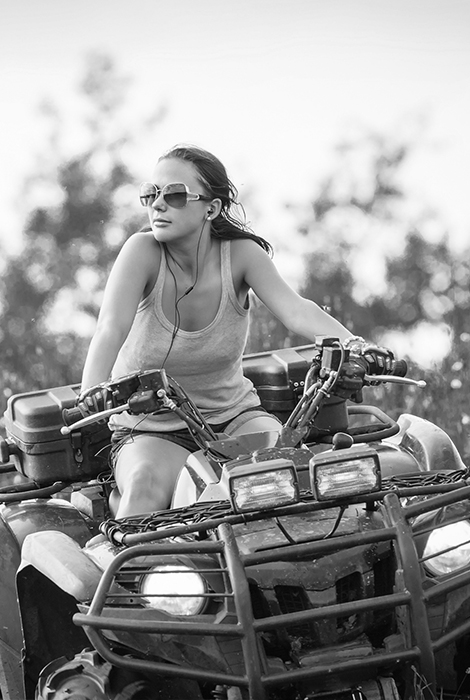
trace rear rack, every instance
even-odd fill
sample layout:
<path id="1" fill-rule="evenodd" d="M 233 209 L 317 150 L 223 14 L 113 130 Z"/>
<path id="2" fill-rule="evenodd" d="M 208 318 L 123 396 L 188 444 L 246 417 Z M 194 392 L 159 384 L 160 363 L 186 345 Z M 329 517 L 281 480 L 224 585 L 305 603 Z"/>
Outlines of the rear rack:
<path id="1" fill-rule="evenodd" d="M 389 672 L 404 664 L 416 664 L 428 685 L 429 698 L 435 691 L 435 653 L 470 631 L 470 620 L 465 620 L 437 639 L 433 639 L 426 608 L 454 590 L 470 585 L 470 571 L 465 571 L 424 590 L 422 582 L 422 562 L 418 557 L 409 520 L 418 515 L 470 498 L 470 487 L 454 483 L 449 485 L 448 492 L 402 508 L 397 493 L 383 493 L 384 528 L 243 554 L 239 551 L 233 529 L 240 516 L 230 515 L 221 523 L 217 517 L 193 525 L 165 528 L 160 532 L 152 532 L 156 542 L 137 545 L 121 551 L 106 569 L 87 613 L 76 613 L 73 622 L 83 627 L 98 652 L 110 663 L 137 671 L 247 688 L 251 698 L 266 700 L 269 688 L 331 676 L 332 663 L 320 662 L 307 666 L 282 670 L 270 667 L 260 639 L 263 634 L 320 620 L 347 617 L 367 611 L 394 611 L 400 607 L 409 617 L 412 640 L 402 634 L 402 648 L 392 650 L 376 649 L 371 655 L 334 661 L 335 674 Z M 272 562 L 312 560 L 343 550 L 387 542 L 394 548 L 398 572 L 393 593 L 254 619 L 247 569 Z M 123 566 L 140 557 L 158 555 L 208 555 L 221 562 L 221 570 L 225 583 L 225 590 L 217 595 L 226 600 L 228 614 L 221 623 L 212 618 L 205 623 L 202 614 L 195 620 L 171 619 L 161 614 L 158 620 L 143 608 L 134 617 L 120 614 L 121 608 L 115 605 L 113 589 Z M 177 665 L 165 662 L 119 655 L 103 630 L 164 635 L 211 636 L 221 645 L 234 644 L 240 651 L 241 664 L 233 666 L 227 671 Z M 215 530 L 218 540 L 167 542 L 161 540 L 175 536 L 182 527 L 187 535 L 191 526 L 195 530 Z M 314 509 L 316 504 L 312 502 L 297 505 Z M 442 485 L 429 487 L 442 492 Z M 375 501 L 382 494 L 374 494 Z"/>

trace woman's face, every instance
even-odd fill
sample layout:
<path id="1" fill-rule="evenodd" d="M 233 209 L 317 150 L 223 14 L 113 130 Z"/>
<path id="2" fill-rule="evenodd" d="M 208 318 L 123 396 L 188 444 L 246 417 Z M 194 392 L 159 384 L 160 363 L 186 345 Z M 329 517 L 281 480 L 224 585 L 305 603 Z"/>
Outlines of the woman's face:
<path id="1" fill-rule="evenodd" d="M 195 235 L 199 236 L 204 225 L 207 220 L 207 215 L 210 208 L 210 202 L 202 200 L 189 200 L 183 208 L 176 208 L 169 205 L 164 199 L 161 193 L 153 201 L 147 205 L 147 209 L 150 225 L 156 239 L 160 242 L 171 242 Z M 205 195 L 206 194 L 198 178 L 198 173 L 196 169 L 191 163 L 175 158 L 168 158 L 159 161 L 154 171 L 152 181 L 160 191 L 167 184 L 180 183 L 185 184 L 191 193 Z"/>

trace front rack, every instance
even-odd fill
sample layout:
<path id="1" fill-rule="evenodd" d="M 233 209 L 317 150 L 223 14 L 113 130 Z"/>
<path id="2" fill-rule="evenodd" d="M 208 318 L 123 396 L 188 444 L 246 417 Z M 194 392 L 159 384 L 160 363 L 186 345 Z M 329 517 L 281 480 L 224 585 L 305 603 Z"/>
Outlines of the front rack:
<path id="1" fill-rule="evenodd" d="M 196 503 L 176 509 L 160 511 L 144 516 L 105 520 L 99 527 L 115 546 L 130 546 L 163 539 L 197 533 L 200 539 L 206 537 L 208 532 L 217 529 L 223 522 L 232 525 L 264 519 L 271 514 L 264 511 L 259 511 L 237 514 L 232 509 L 229 501 L 209 501 Z M 348 499 L 348 504 L 359 503 L 373 503 L 382 501 L 387 493 L 394 492 L 401 498 L 406 499 L 429 497 L 454 491 L 467 486 L 467 481 L 470 477 L 470 469 L 450 471 L 422 472 L 398 475 L 382 480 L 382 491 L 359 496 L 355 499 Z M 293 515 L 320 510 L 329 507 L 337 507 L 338 501 L 329 504 L 325 501 L 321 504 L 316 501 L 310 491 L 302 490 L 298 504 L 275 509 L 276 516 Z"/>

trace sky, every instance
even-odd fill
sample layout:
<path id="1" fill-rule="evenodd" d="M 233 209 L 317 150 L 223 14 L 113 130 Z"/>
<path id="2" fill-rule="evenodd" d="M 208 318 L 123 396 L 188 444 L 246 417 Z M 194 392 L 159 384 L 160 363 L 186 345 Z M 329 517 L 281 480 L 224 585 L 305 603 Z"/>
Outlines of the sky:
<path id="1" fill-rule="evenodd" d="M 160 152 L 180 141 L 195 143 L 215 153 L 224 162 L 243 199 L 244 192 L 256 192 L 255 229 L 281 249 L 280 264 L 294 278 L 297 258 L 289 252 L 289 241 L 296 241 L 284 203 L 305 203 L 316 185 L 333 167 L 335 146 L 349 134 L 362 129 L 393 135 L 409 121 L 419 124 L 420 143 L 406 176 L 408 194 L 420 204 L 436 207 L 457 246 L 470 241 L 470 209 L 468 193 L 470 148 L 470 0 L 197 0 L 3 0 L 0 9 L 0 92 L 2 103 L 0 122 L 0 242 L 12 250 L 21 238 L 21 224 L 28 207 L 20 198 L 25 177 L 37 167 L 37 157 L 47 147 L 38 109 L 45 99 L 55 104 L 64 116 L 73 141 L 73 125 L 78 113 L 77 89 L 84 72 L 86 54 L 98 51 L 108 54 L 133 83 L 127 111 L 135 123 L 165 104 L 168 114 L 150 140 L 145 132 L 137 133 L 136 168 L 147 179 Z"/>

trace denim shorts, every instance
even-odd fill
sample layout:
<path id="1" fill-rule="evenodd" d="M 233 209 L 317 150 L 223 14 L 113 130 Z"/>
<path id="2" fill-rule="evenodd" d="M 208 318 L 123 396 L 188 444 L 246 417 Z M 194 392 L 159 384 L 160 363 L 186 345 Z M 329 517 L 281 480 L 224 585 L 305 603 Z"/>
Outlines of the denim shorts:
<path id="1" fill-rule="evenodd" d="M 194 452 L 201 449 L 190 432 L 187 428 L 167 432 L 161 431 L 139 431 L 138 429 L 123 427 L 112 429 L 111 440 L 111 450 L 110 457 L 111 467 L 114 467 L 115 461 L 121 447 L 135 437 L 142 435 L 152 436 L 172 442 L 181 446 L 190 452 Z M 233 432 L 242 426 L 251 419 L 267 415 L 278 420 L 274 415 L 269 413 L 262 406 L 257 406 L 252 408 L 246 409 L 233 418 L 220 424 L 210 424 L 210 426 L 215 433 Z M 282 422 L 278 421 L 280 426 Z"/>

